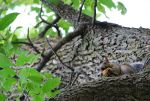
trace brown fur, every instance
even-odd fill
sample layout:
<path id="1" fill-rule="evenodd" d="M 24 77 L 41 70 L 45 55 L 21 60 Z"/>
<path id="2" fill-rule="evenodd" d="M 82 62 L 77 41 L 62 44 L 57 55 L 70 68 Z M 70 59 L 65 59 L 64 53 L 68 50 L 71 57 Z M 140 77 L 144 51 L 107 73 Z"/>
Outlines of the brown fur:
<path id="1" fill-rule="evenodd" d="M 115 63 L 110 63 L 106 57 L 105 56 L 105 61 L 103 63 L 101 67 L 101 76 L 110 77 L 115 76 L 119 76 L 125 74 L 130 74 L 134 73 L 134 70 L 131 65 L 127 64 L 120 64 L 122 65 Z"/>

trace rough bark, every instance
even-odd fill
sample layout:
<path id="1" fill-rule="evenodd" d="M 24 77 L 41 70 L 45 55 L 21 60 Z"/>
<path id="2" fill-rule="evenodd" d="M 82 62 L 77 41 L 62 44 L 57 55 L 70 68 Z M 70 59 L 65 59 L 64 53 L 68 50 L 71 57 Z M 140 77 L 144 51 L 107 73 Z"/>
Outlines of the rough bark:
<path id="1" fill-rule="evenodd" d="M 123 27 L 119 25 L 103 22 L 97 22 L 93 28 L 91 22 L 92 18 L 86 15 L 82 14 L 81 16 L 80 23 L 76 24 L 78 12 L 69 6 L 62 3 L 59 5 L 54 5 L 49 3 L 45 0 L 41 0 L 56 13 L 63 18 L 69 21 L 73 24 L 75 28 L 79 26 L 79 24 L 87 23 L 84 33 L 79 35 L 70 42 L 66 44 L 57 52 L 63 61 L 65 63 L 76 69 L 74 71 L 83 71 L 85 74 L 81 74 L 75 83 L 76 85 L 70 88 L 64 90 L 57 98 L 58 101 L 150 101 L 150 65 L 148 64 L 146 69 L 141 72 L 137 74 L 129 75 L 125 75 L 120 77 L 108 78 L 99 78 L 99 67 L 103 59 L 103 55 L 108 55 L 109 59 L 113 61 L 122 63 L 123 62 L 132 62 L 140 60 L 143 60 L 150 51 L 149 45 L 145 44 L 145 41 L 150 39 L 150 30 L 142 28 L 131 28 Z M 58 76 L 62 77 L 62 82 L 66 85 L 69 81 L 69 76 L 71 73 L 71 71 L 63 67 L 54 56 L 48 64 L 56 68 L 48 68 L 52 71 L 52 72 Z M 58 69 L 55 72 L 54 69 Z"/>
<path id="2" fill-rule="evenodd" d="M 74 10 L 72 7 L 65 4 L 61 1 L 60 1 L 59 5 L 56 5 L 52 4 L 45 0 L 40 0 L 49 7 L 56 13 L 63 18 L 67 20 L 73 24 L 75 24 L 76 23 L 78 18 L 78 13 L 79 15 L 78 11 Z M 86 15 L 82 14 L 81 13 L 80 21 L 81 23 L 85 22 L 86 23 L 91 23 L 92 19 L 92 18 Z"/>
<path id="3" fill-rule="evenodd" d="M 69 89 L 67 89 L 60 95 L 59 96 L 57 100 L 60 101 L 149 101 L 150 99 L 150 72 L 149 70 L 146 72 L 141 72 L 141 73 L 130 76 L 125 75 L 121 77 L 109 78 L 102 78 L 98 80 L 91 82 L 86 83 L 78 86 L 75 86 Z"/>

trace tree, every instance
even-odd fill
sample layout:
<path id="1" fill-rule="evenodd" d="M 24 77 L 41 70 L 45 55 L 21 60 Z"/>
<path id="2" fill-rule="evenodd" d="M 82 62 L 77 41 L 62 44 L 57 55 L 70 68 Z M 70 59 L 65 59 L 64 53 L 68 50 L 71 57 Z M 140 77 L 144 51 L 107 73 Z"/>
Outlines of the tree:
<path id="1" fill-rule="evenodd" d="M 41 0 L 42 3 L 55 12 L 57 16 L 55 20 L 51 24 L 41 18 L 43 22 L 47 23 L 46 27 L 44 29 L 40 34 L 42 38 L 49 28 L 53 27 L 57 29 L 58 28 L 57 24 L 61 17 L 62 18 L 70 22 L 73 26 L 75 30 L 73 32 L 69 33 L 63 38 L 61 38 L 59 42 L 54 46 L 51 45 L 50 40 L 46 39 L 49 47 L 52 48 L 46 54 L 37 49 L 34 45 L 29 36 L 29 30 L 28 35 L 27 40 L 28 38 L 29 43 L 26 42 L 14 41 L 14 39 L 12 43 L 23 43 L 32 47 L 35 51 L 37 53 L 41 55 L 41 60 L 38 64 L 36 69 L 40 72 L 46 65 L 49 60 L 51 65 L 59 67 L 63 67 L 66 69 L 56 68 L 61 69 L 62 81 L 62 87 L 66 86 L 66 81 L 68 84 L 67 89 L 64 89 L 60 95 L 55 100 L 62 101 L 71 101 L 69 100 L 78 101 L 123 101 L 135 101 L 149 101 L 150 97 L 149 96 L 149 60 L 148 58 L 145 66 L 145 70 L 137 74 L 130 75 L 125 75 L 120 77 L 108 78 L 99 78 L 96 72 L 99 68 L 99 66 L 102 61 L 102 56 L 107 55 L 113 60 L 117 60 L 120 62 L 124 61 L 129 62 L 136 61 L 136 59 L 144 59 L 149 51 L 145 40 L 149 40 L 150 29 L 140 28 L 139 29 L 133 28 L 129 28 L 123 27 L 119 25 L 105 22 L 96 21 L 96 10 L 92 9 L 98 7 L 99 10 L 100 5 L 97 7 L 96 3 L 105 5 L 109 8 L 116 7 L 119 9 L 121 8 L 123 13 L 126 11 L 121 2 L 119 2 L 117 7 L 111 0 L 108 0 L 106 3 L 104 0 L 98 1 L 87 0 L 87 2 L 83 0 L 80 6 L 80 2 L 77 0 L 67 0 L 63 2 L 59 0 Z M 91 4 L 90 9 L 93 13 L 93 18 L 89 16 L 92 16 L 88 12 L 83 10 L 87 15 L 82 13 L 82 5 L 84 5 L 85 9 L 89 7 L 89 1 Z M 92 80 L 98 78 L 100 79 L 92 82 L 87 82 Z M 55 68 L 50 68 L 55 74 Z M 81 84 L 78 86 L 72 86 L 75 84 Z M 57 64 L 54 64 L 53 61 L 57 61 Z M 80 7 L 80 11 L 75 10 Z M 70 75 L 71 79 L 67 79 Z M 84 84 L 83 81 L 83 80 L 87 81 Z M 73 5 L 67 5 L 71 3 Z M 102 11 L 104 13 L 104 7 Z M 94 72 L 93 74 L 89 72 Z M 81 78 L 83 75 L 83 79 Z M 64 70 L 66 73 L 65 75 Z M 66 24 L 62 23 L 60 24 Z"/>

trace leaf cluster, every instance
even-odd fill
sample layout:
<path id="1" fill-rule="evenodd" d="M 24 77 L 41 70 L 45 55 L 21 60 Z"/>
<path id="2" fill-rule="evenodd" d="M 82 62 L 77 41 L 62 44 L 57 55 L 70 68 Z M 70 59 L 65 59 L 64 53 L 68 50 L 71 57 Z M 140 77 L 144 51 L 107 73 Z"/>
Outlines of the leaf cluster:
<path id="1" fill-rule="evenodd" d="M 7 99 L 9 98 L 8 93 L 10 92 L 13 94 L 22 95 L 20 96 L 16 96 L 16 100 L 19 100 L 20 97 L 26 95 L 33 101 L 43 101 L 47 98 L 52 98 L 56 96 L 56 95 L 60 93 L 60 90 L 57 89 L 61 82 L 60 78 L 56 77 L 55 77 L 49 73 L 45 72 L 41 73 L 36 70 L 35 68 L 29 66 L 31 65 L 35 62 L 38 61 L 39 55 L 35 54 L 21 48 L 19 47 L 22 45 L 14 44 L 14 42 L 26 41 L 23 39 L 18 39 L 17 36 L 12 33 L 11 32 L 9 29 L 10 24 L 15 20 L 18 15 L 18 13 L 11 13 L 7 15 L 0 19 L 0 32 L 1 30 L 0 37 L 0 75 L 0 97 L 1 101 L 9 100 Z"/>

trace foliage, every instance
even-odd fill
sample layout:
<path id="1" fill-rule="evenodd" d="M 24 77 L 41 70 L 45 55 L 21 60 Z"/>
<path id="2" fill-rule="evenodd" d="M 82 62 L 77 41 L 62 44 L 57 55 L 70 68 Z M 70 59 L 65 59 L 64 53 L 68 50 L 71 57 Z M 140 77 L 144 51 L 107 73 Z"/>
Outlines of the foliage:
<path id="1" fill-rule="evenodd" d="M 111 0 L 97 0 L 97 8 L 99 13 L 104 14 L 106 13 L 106 10 L 105 9 L 107 8 L 111 10 L 112 8 L 116 9 L 116 8 L 121 11 L 121 14 L 125 14 L 127 11 L 124 5 L 120 2 L 115 3 Z M 92 16 L 94 12 L 93 8 L 94 6 L 95 0 L 85 0 L 84 6 L 85 10 L 84 8 L 83 13 L 88 14 L 86 15 Z M 80 5 L 83 0 L 62 0 L 67 4 L 72 4 L 72 7 L 76 8 L 74 9 L 79 9 Z"/>
<path id="2" fill-rule="evenodd" d="M 5 17 L 0 20 L 0 30 L 4 30 L 7 26 L 8 28 L 8 24 L 9 25 L 13 22 L 16 17 L 17 17 L 18 13 L 12 13 L 5 16 Z"/>
<path id="3" fill-rule="evenodd" d="M 56 96 L 56 95 L 61 92 L 55 88 L 58 87 L 60 83 L 60 78 L 52 76 L 51 74 L 45 72 L 43 73 L 38 72 L 37 70 L 32 67 L 28 67 L 27 69 L 27 64 L 31 64 L 37 61 L 39 55 L 33 54 L 34 53 L 29 53 L 29 51 L 21 49 L 20 46 L 21 45 L 13 44 L 14 41 L 23 41 L 22 39 L 18 39 L 14 34 L 9 31 L 9 29 L 5 30 L 15 19 L 17 15 L 17 13 L 12 13 L 5 16 L 5 17 L 0 20 L 3 27 L 1 27 L 2 32 L 0 36 L 0 81 L 0 99 L 3 101 L 7 99 L 8 97 L 8 92 L 19 94 L 23 94 L 22 95 L 26 92 L 29 97 L 31 97 L 32 101 L 40 101 L 44 101 L 45 98 L 51 98 Z M 16 57 L 14 60 L 13 57 Z M 25 66 L 25 68 L 22 67 Z M 12 17 L 9 16 L 11 15 Z M 15 98 L 18 99 L 20 98 Z"/>
<path id="4" fill-rule="evenodd" d="M 2 1 L 0 0 L 1 6 L 0 11 L 0 15 L 5 15 L 7 11 L 7 9 L 13 9 L 18 6 L 26 5 L 30 5 L 31 9 L 30 9 L 31 11 L 29 12 L 35 12 L 37 13 L 36 17 L 36 21 L 39 22 L 41 21 L 40 17 L 38 16 L 41 8 L 39 5 L 41 4 L 40 0 L 26 0 L 28 1 L 20 0 L 6 0 Z M 128 11 L 127 10 L 124 5 L 120 2 L 115 2 L 112 0 L 97 0 L 97 8 L 98 12 L 97 13 L 97 17 L 99 17 L 99 15 L 103 14 L 107 16 L 106 13 L 106 8 L 110 9 L 109 10 L 113 9 L 117 9 L 122 13 L 120 14 L 124 14 Z M 79 10 L 79 8 L 83 0 L 46 0 L 50 3 L 57 5 L 62 1 L 66 4 L 71 5 L 74 9 Z M 83 12 L 84 13 L 90 16 L 93 16 L 94 11 L 93 9 L 95 1 L 96 0 L 85 0 Z M 56 15 L 53 12 L 53 11 L 46 6 L 44 5 L 42 5 L 44 13 L 44 15 L 42 12 L 42 16 L 49 22 L 52 22 L 54 19 Z M 69 32 L 68 23 L 70 28 L 71 24 L 67 21 L 60 20 L 59 28 L 65 30 L 62 32 L 61 30 L 61 35 L 67 34 Z M 57 32 L 54 30 L 49 30 L 46 35 L 53 36 L 58 36 Z M 37 31 L 42 31 L 43 29 L 46 25 L 41 25 Z M 38 34 L 37 32 L 36 34 Z"/>
<path id="5" fill-rule="evenodd" d="M 52 98 L 61 92 L 56 88 L 60 85 L 60 78 L 54 76 L 46 72 L 42 73 L 38 72 L 35 68 L 30 66 L 34 63 L 37 62 L 40 55 L 35 54 L 21 48 L 21 45 L 17 44 L 14 44 L 14 42 L 24 42 L 28 40 L 25 38 L 20 40 L 18 36 L 21 31 L 20 31 L 23 26 L 17 26 L 17 27 L 14 32 L 10 29 L 13 22 L 20 14 L 16 12 L 10 13 L 8 14 L 9 10 L 15 9 L 15 7 L 25 5 L 29 5 L 31 9 L 30 8 L 30 12 L 36 12 L 37 16 L 36 17 L 36 21 L 40 23 L 41 19 L 39 16 L 40 11 L 41 15 L 44 19 L 45 20 L 50 23 L 56 18 L 56 16 L 53 11 L 46 6 L 42 4 L 43 12 L 41 12 L 41 7 L 38 5 L 42 5 L 41 4 L 40 0 L 0 0 L 0 82 L 0 100 L 4 101 L 4 100 L 8 99 L 8 92 L 15 93 L 19 95 L 22 94 L 22 95 L 26 94 L 32 101 L 42 101 L 46 98 Z M 97 0 L 97 9 L 99 13 L 107 15 L 106 14 L 106 8 L 110 9 L 111 10 L 112 8 L 117 9 L 122 12 L 121 13 L 121 14 L 125 14 L 127 10 L 126 9 L 124 5 L 120 2 L 115 3 L 111 0 Z M 69 5 L 73 7 L 74 9 L 79 10 L 81 4 L 83 0 L 51 0 L 47 0 L 48 2 L 53 4 L 59 6 L 60 2 L 63 1 L 64 3 Z M 93 9 L 95 1 L 96 0 L 86 0 L 84 4 L 84 6 L 83 13 L 84 13 L 90 16 L 93 16 L 94 11 Z M 69 29 L 72 25 L 67 21 L 63 19 L 60 19 L 58 23 L 57 22 L 58 27 L 64 31 L 64 33 L 61 30 L 61 34 L 66 34 L 69 32 Z M 30 28 L 32 33 L 31 32 L 31 37 L 37 37 L 38 32 L 42 31 L 45 27 L 48 24 L 41 24 L 37 29 L 35 28 Z M 50 29 L 46 32 L 46 35 L 51 35 L 49 36 L 57 37 L 58 36 L 56 30 Z M 16 100 L 18 99 L 20 98 L 16 98 Z"/>

